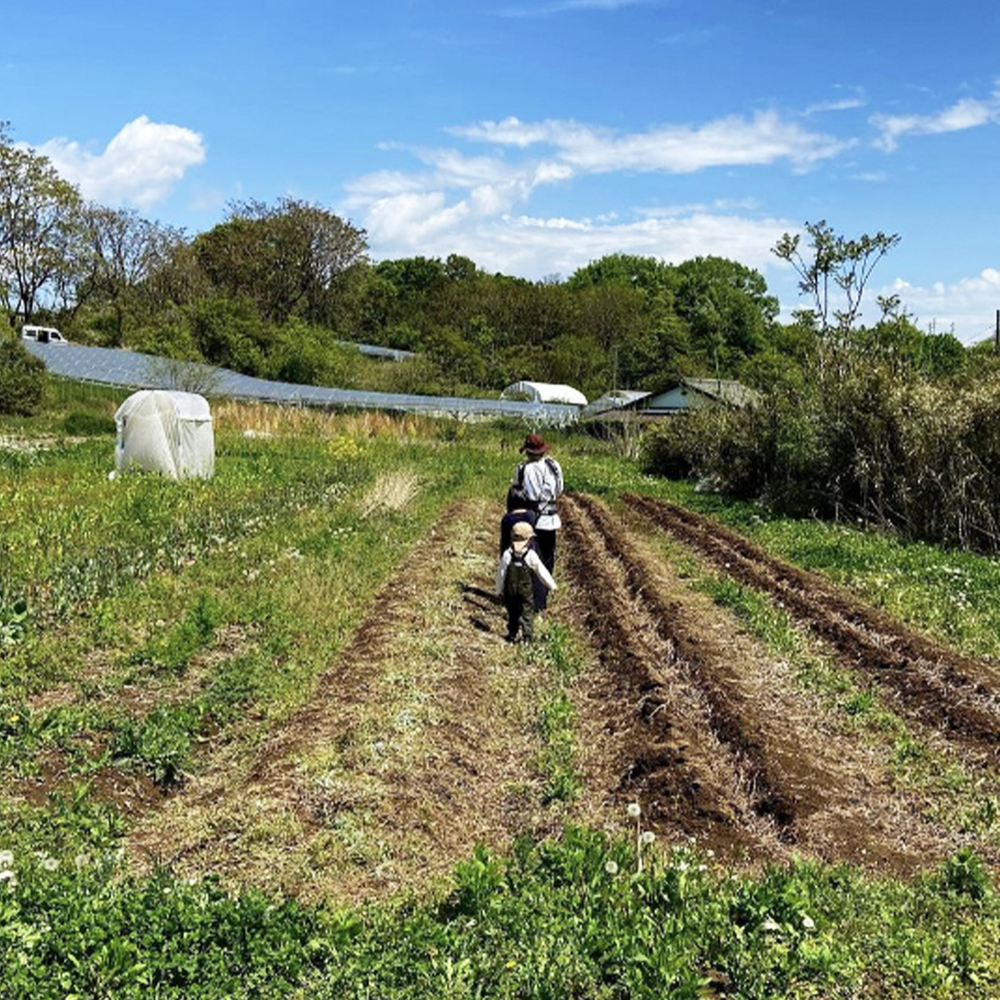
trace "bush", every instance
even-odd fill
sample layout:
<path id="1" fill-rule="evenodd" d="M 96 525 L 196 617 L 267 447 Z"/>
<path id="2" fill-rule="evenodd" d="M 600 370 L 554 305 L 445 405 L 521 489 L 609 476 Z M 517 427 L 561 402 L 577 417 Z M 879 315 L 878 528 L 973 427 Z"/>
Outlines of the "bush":
<path id="1" fill-rule="evenodd" d="M 864 358 L 830 358 L 811 384 L 777 384 L 762 394 L 761 404 L 739 410 L 707 408 L 670 418 L 648 432 L 642 445 L 645 470 L 662 476 L 710 478 L 720 490 L 738 498 L 759 500 L 784 515 L 857 519 L 899 532 L 906 538 L 996 553 L 1000 546 L 1000 373 L 983 375 L 969 385 L 929 383 Z"/>
<path id="2" fill-rule="evenodd" d="M 38 411 L 45 389 L 47 373 L 44 363 L 33 355 L 16 339 L 5 337 L 0 340 L 0 414 L 30 416 Z"/>

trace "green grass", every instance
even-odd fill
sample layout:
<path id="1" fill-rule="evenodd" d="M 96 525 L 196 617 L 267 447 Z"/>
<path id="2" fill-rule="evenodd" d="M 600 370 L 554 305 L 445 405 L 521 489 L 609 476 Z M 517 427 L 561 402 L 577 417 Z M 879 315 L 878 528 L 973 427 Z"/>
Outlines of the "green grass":
<path id="1" fill-rule="evenodd" d="M 688 848 L 648 849 L 640 870 L 633 839 L 569 827 L 559 839 L 537 842 L 522 838 L 505 858 L 480 849 L 458 866 L 450 886 L 428 899 L 407 898 L 359 909 L 308 908 L 251 890 L 234 897 L 219 890 L 212 881 L 182 882 L 163 872 L 143 880 L 122 877 L 109 854 L 80 855 L 68 865 L 44 852 L 1 853 L 0 956 L 5 1000 L 65 1000 L 67 996 L 130 998 L 314 998 L 318 1000 L 449 997 L 534 998 L 697 998 L 715 995 L 760 1000 L 842 996 L 881 998 L 983 998 L 1000 988 L 1000 904 L 978 857 L 961 851 L 927 876 L 909 884 L 869 878 L 848 869 L 804 862 L 770 868 L 755 878 L 733 876 Z"/>
<path id="2" fill-rule="evenodd" d="M 542 804 L 573 803 L 582 788 L 582 778 L 578 772 L 574 731 L 575 713 L 571 698 L 571 684 L 581 669 L 582 655 L 577 642 L 566 627 L 556 622 L 546 622 L 541 632 L 540 641 L 531 646 L 529 656 L 544 668 L 550 688 L 538 707 L 537 727 L 540 740 L 537 767 L 543 781 Z"/>
<path id="3" fill-rule="evenodd" d="M 519 841 L 507 856 L 476 850 L 443 891 L 354 908 L 307 907 L 251 889 L 226 894 L 212 881 L 187 882 L 165 872 L 134 878 L 119 854 L 127 819 L 91 794 L 101 767 L 144 773 L 167 789 L 197 765 L 199 741 L 211 735 L 239 752 L 300 705 L 404 557 L 454 499 L 504 495 L 523 427 L 444 425 L 419 436 L 348 433 L 332 442 L 308 437 L 246 440 L 231 432 L 218 435 L 217 477 L 207 483 L 172 484 L 150 477 L 106 478 L 113 462 L 105 417 L 114 400 L 68 391 L 43 419 L 17 423 L 18 430 L 66 435 L 68 425 L 92 430 L 86 440 L 28 452 L 0 451 L 0 786 L 0 950 L 0 994 L 6 1000 L 188 998 L 604 998 L 980 998 L 1000 992 L 1000 904 L 981 859 L 965 850 L 925 877 L 909 881 L 873 878 L 853 869 L 797 861 L 748 876 L 689 850 L 656 843 L 638 859 L 634 834 L 622 817 L 622 836 L 572 828 L 556 839 Z M 633 489 L 685 502 L 743 530 L 777 554 L 828 573 L 915 624 L 977 653 L 994 653 L 1000 629 L 993 603 L 998 571 L 989 560 L 898 543 L 854 528 L 770 519 L 754 507 L 697 495 L 684 485 L 652 480 L 593 441 L 552 434 L 569 486 L 609 498 Z M 998 797 L 940 761 L 881 706 L 875 694 L 815 657 L 785 615 L 755 593 L 721 578 L 701 578 L 691 561 L 687 574 L 793 664 L 801 683 L 839 707 L 846 724 L 886 742 L 898 779 L 932 787 L 954 823 L 985 838 L 1000 827 Z M 527 655 L 542 663 L 547 680 L 534 703 L 542 794 L 558 811 L 580 788 L 574 733 L 573 681 L 582 663 L 575 635 L 548 620 Z M 10 779 L 39 776 L 57 757 L 68 779 L 43 802 L 12 797 Z M 396 510 L 375 484 L 411 471 L 420 485 L 406 506 Z M 359 853 L 375 850 L 347 812 L 335 834 Z M 65 698 L 39 703 L 37 697 L 64 689 Z"/>

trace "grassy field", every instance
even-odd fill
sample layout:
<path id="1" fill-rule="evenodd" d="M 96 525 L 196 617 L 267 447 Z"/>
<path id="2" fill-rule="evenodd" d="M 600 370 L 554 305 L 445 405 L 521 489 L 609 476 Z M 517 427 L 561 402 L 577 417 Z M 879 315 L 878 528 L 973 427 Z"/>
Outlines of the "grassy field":
<path id="1" fill-rule="evenodd" d="M 643 543 L 696 596 L 749 636 L 872 757 L 885 758 L 889 780 L 947 833 L 953 850 L 908 873 L 789 851 L 771 858 L 724 857 L 659 820 L 605 759 L 612 742 L 593 631 L 582 626 L 583 582 L 567 570 L 533 647 L 509 647 L 500 640 L 501 613 L 489 597 L 496 520 L 524 428 L 217 406 L 217 474 L 211 481 L 175 483 L 138 475 L 111 479 L 115 393 L 60 387 L 42 418 L 0 423 L 0 997 L 12 998 L 677 997 L 988 997 L 1000 990 L 1000 906 L 993 885 L 1000 835 L 996 759 L 964 757 L 908 721 L 888 699 L 826 659 L 780 607 L 649 530 Z M 621 496 L 635 491 L 709 513 L 789 562 L 817 570 L 916 629 L 991 665 L 999 657 L 995 561 L 898 542 L 857 528 L 783 520 L 647 476 L 598 441 L 554 434 L 569 486 L 618 510 Z"/>

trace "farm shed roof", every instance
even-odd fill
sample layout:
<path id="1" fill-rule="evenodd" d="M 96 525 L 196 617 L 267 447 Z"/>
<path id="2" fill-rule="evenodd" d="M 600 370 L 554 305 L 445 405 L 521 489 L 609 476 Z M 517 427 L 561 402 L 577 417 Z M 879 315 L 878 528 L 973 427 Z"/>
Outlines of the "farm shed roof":
<path id="1" fill-rule="evenodd" d="M 589 416 L 595 416 L 623 408 L 649 395 L 649 392 L 630 390 L 613 390 L 604 394 L 587 404 L 584 413 Z"/>
<path id="2" fill-rule="evenodd" d="M 743 407 L 757 400 L 760 394 L 736 380 L 697 378 L 679 378 L 658 393 L 650 393 L 626 404 L 624 408 L 641 412 L 651 416 L 668 414 L 705 405 L 721 405 L 733 407 Z"/>
<path id="3" fill-rule="evenodd" d="M 587 406 L 587 400 L 583 393 L 569 385 L 561 384 L 555 384 L 523 380 L 511 384 L 505 388 L 501 394 L 501 399 L 512 399 L 516 398 L 529 399 L 537 402 L 552 403 L 559 403 L 583 406 Z"/>

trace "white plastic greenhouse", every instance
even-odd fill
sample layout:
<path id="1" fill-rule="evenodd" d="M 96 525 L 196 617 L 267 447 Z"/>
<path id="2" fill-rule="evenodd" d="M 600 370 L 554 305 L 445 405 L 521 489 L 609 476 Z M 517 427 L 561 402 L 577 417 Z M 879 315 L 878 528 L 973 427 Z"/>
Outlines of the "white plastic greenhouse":
<path id="1" fill-rule="evenodd" d="M 160 473 L 175 480 L 191 477 L 210 478 L 214 472 L 214 434 L 209 404 L 203 396 L 187 392 L 145 389 L 134 393 L 123 402 L 115 414 L 117 437 L 115 456 L 116 470 L 123 471 L 134 468 Z"/>
<path id="2" fill-rule="evenodd" d="M 523 380 L 514 383 L 506 387 L 501 394 L 501 399 L 518 400 L 525 400 L 542 403 L 558 403 L 582 406 L 587 405 L 587 399 L 584 394 L 569 385 L 538 382 Z"/>

